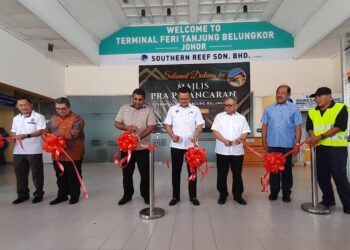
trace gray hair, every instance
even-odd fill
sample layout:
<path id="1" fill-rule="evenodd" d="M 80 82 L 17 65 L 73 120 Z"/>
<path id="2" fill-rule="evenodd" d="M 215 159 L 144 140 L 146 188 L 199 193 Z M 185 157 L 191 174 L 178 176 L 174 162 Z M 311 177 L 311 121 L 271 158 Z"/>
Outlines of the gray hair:
<path id="1" fill-rule="evenodd" d="M 235 96 L 230 96 L 232 97 L 227 97 L 224 99 L 224 103 L 226 101 L 231 100 L 235 103 L 237 104 L 238 98 Z"/>

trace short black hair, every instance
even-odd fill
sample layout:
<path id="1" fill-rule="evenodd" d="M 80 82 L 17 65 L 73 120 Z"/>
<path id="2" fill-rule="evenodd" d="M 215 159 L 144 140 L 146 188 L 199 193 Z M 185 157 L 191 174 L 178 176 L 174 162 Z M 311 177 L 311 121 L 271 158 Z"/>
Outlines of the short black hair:
<path id="1" fill-rule="evenodd" d="M 187 93 L 191 94 L 191 91 L 189 87 L 182 87 L 178 89 L 178 94 L 181 93 Z"/>
<path id="2" fill-rule="evenodd" d="M 290 94 L 291 94 L 291 89 L 288 85 L 284 84 L 282 85 L 280 85 L 276 90 L 276 94 L 277 92 L 280 88 L 287 88 L 287 93 Z"/>
<path id="3" fill-rule="evenodd" d="M 31 99 L 27 97 L 21 96 L 22 97 L 18 97 L 16 98 L 16 102 L 17 104 L 19 100 L 25 100 L 29 102 L 31 105 L 32 103 Z"/>
<path id="4" fill-rule="evenodd" d="M 135 95 L 140 95 L 144 97 L 144 99 L 146 95 L 144 90 L 140 88 L 138 88 L 134 90 L 132 94 L 132 96 Z"/>
<path id="5" fill-rule="evenodd" d="M 72 106 L 71 105 L 69 99 L 65 97 L 60 97 L 55 100 L 55 104 L 64 104 L 68 107 Z"/>

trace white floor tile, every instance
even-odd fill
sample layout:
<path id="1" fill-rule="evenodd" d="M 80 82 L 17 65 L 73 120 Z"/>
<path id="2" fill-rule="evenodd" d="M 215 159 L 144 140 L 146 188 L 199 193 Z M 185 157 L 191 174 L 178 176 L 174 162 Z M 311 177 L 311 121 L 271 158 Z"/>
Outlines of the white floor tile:
<path id="1" fill-rule="evenodd" d="M 307 213 L 300 209 L 300 204 L 311 201 L 310 169 L 301 167 L 294 168 L 294 184 L 291 203 L 283 203 L 280 196 L 276 202 L 268 201 L 268 193 L 260 193 L 259 178 L 264 170 L 256 168 L 246 168 L 243 172 L 245 191 L 243 196 L 249 203 L 245 206 L 234 203 L 230 194 L 225 205 L 217 205 L 218 194 L 216 190 L 216 169 L 211 167 L 210 173 L 204 180 L 198 183 L 198 198 L 202 204 L 198 207 L 193 206 L 188 199 L 187 183 L 184 170 L 181 189 L 182 193 L 180 203 L 172 207 L 167 206 L 171 196 L 171 171 L 163 167 L 156 168 L 156 206 L 165 209 L 166 215 L 159 220 L 143 221 L 139 218 L 139 211 L 146 207 L 139 193 L 139 174 L 134 175 L 135 192 L 132 201 L 120 207 L 116 204 L 122 196 L 122 171 L 111 164 L 84 164 L 83 170 L 85 183 L 90 195 L 88 200 L 81 199 L 77 205 L 70 205 L 66 202 L 53 206 L 48 205 L 49 201 L 55 198 L 57 190 L 54 173 L 50 165 L 45 166 L 45 200 L 38 204 L 33 204 L 29 201 L 14 206 L 11 201 L 16 198 L 15 181 L 12 165 L 8 165 L 0 171 L 0 249 L 13 250 L 53 250 L 57 249 L 92 250 L 120 250 L 124 249 L 135 250 L 204 250 L 279 249 L 301 250 L 318 249 L 350 249 L 350 216 L 343 213 L 337 196 L 337 205 L 328 216 L 320 216 Z M 30 180 L 30 187 L 33 191 L 33 185 Z M 232 180 L 228 179 L 229 188 Z"/>

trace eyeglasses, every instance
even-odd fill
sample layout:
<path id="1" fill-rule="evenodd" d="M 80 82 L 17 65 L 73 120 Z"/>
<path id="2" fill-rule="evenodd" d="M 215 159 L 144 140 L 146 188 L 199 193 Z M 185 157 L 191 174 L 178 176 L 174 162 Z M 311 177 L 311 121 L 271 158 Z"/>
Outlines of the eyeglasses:
<path id="1" fill-rule="evenodd" d="M 233 107 L 235 105 L 229 104 L 224 104 L 224 107 Z"/>
<path id="2" fill-rule="evenodd" d="M 28 107 L 31 105 L 28 103 L 24 104 L 17 104 L 18 107 Z"/>

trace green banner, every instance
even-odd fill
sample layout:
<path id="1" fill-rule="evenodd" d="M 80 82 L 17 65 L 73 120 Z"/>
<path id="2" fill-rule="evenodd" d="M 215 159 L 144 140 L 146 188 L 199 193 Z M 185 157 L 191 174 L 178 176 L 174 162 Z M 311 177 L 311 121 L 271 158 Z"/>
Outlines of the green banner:
<path id="1" fill-rule="evenodd" d="M 200 24 L 194 25 L 151 26 L 126 27 L 119 30 L 105 39 L 100 44 L 100 55 L 125 54 L 150 53 L 174 53 L 185 52 L 208 51 L 221 51 L 242 50 L 265 49 L 294 48 L 294 40 L 291 34 L 269 23 L 261 22 L 247 22 L 245 23 Z"/>

